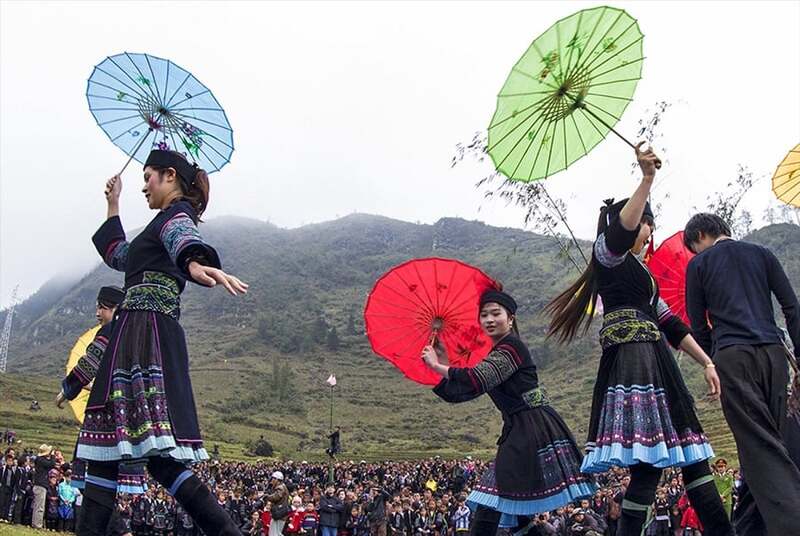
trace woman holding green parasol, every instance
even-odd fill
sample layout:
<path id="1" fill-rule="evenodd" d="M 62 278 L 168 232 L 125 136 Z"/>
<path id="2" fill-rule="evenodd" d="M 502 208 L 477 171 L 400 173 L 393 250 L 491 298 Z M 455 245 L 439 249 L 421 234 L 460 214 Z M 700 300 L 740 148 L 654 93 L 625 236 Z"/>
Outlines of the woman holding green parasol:
<path id="1" fill-rule="evenodd" d="M 681 467 L 688 496 L 703 525 L 706 536 L 729 536 L 733 530 L 716 488 L 707 460 L 714 454 L 696 415 L 694 403 L 666 341 L 684 351 L 703 367 L 710 396 L 719 397 L 720 383 L 712 361 L 694 339 L 689 328 L 676 316 L 659 296 L 658 285 L 640 258 L 654 228 L 654 217 L 647 200 L 656 172 L 656 157 L 651 150 L 640 151 L 641 143 L 635 152 L 643 174 L 641 182 L 630 198 L 616 203 L 609 199 L 601 210 L 591 262 L 578 280 L 554 299 L 546 308 L 552 317 L 549 333 L 564 342 L 570 342 L 580 329 L 588 330 L 596 301 L 601 296 L 605 311 L 600 337 L 602 356 L 595 384 L 586 453 L 581 470 L 588 473 L 602 473 L 614 466 L 631 468 L 631 482 L 625 494 L 617 535 L 631 536 L 640 534 L 664 467 Z"/>
<path id="2" fill-rule="evenodd" d="M 569 343 L 582 325 L 588 330 L 599 295 L 606 311 L 601 338 L 603 353 L 594 392 L 587 452 L 580 470 L 589 473 L 603 472 L 614 466 L 631 467 L 632 479 L 624 500 L 617 535 L 639 536 L 664 467 L 682 466 L 689 496 L 703 523 L 707 536 L 731 535 L 732 529 L 715 487 L 706 459 L 714 455 L 695 413 L 694 404 L 662 334 L 705 367 L 705 374 L 712 395 L 719 396 L 719 380 L 710 360 L 693 339 L 688 328 L 659 299 L 658 288 L 647 267 L 638 259 L 655 225 L 647 199 L 660 161 L 651 150 L 642 151 L 613 129 L 632 98 L 643 68 L 643 36 L 635 19 L 622 10 L 605 6 L 580 11 L 560 20 L 535 39 L 511 71 L 497 98 L 497 108 L 488 129 L 488 151 L 496 169 L 510 180 L 528 182 L 544 179 L 565 169 L 584 156 L 611 132 L 634 148 L 644 177 L 631 198 L 615 203 L 611 199 L 601 210 L 593 256 L 580 279 L 554 299 L 547 308 L 552 317 L 549 334 Z"/>

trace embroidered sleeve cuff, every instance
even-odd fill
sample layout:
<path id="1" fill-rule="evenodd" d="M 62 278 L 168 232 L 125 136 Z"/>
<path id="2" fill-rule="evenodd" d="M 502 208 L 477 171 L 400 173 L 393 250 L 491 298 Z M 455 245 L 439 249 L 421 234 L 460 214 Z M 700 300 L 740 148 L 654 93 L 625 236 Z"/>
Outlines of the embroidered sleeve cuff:
<path id="1" fill-rule="evenodd" d="M 115 270 L 124 271 L 127 260 L 128 245 L 122 225 L 119 216 L 114 216 L 105 221 L 92 237 L 92 241 L 96 249 L 107 265 Z"/>
<path id="2" fill-rule="evenodd" d="M 72 373 L 63 379 L 61 387 L 63 392 L 66 399 L 70 400 L 74 400 L 78 395 L 83 387 L 83 385 Z"/>

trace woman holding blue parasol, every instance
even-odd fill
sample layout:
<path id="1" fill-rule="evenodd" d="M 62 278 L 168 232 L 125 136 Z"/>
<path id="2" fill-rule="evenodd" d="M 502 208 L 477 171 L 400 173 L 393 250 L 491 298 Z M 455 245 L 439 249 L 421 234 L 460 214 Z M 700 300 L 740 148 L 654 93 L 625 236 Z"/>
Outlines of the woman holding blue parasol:
<path id="1" fill-rule="evenodd" d="M 146 55 L 122 54 L 108 58 L 95 68 L 87 93 L 92 111 L 100 126 L 124 130 L 107 134 L 133 159 L 144 160 L 142 191 L 150 208 L 159 212 L 136 238 L 128 242 L 118 214 L 122 180 L 119 174 L 106 181 L 107 218 L 92 238 L 96 249 L 108 266 L 125 274 L 125 295 L 95 378 L 78 441 L 77 457 L 88 461 L 83 514 L 78 534 L 104 535 L 114 507 L 119 461 L 143 461 L 151 475 L 174 496 L 205 534 L 238 536 L 241 532 L 187 465 L 209 459 L 201 437 L 188 369 L 189 362 L 184 332 L 180 325 L 180 296 L 188 280 L 205 287 L 224 286 L 233 296 L 247 292 L 247 285 L 223 270 L 216 250 L 204 242 L 197 227 L 209 201 L 209 178 L 199 161 L 216 171 L 226 163 L 232 149 L 231 131 L 214 97 L 188 73 L 168 61 Z M 129 139 L 142 135 L 137 124 L 148 130 L 134 146 Z"/>

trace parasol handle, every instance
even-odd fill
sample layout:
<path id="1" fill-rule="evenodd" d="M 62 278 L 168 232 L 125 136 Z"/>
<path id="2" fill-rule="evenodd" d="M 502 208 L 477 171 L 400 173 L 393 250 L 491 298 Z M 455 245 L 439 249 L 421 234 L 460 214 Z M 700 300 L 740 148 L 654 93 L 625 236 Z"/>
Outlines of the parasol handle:
<path id="1" fill-rule="evenodd" d="M 632 143 L 624 136 L 618 132 L 617 132 L 615 128 L 610 125 L 603 119 L 598 115 L 592 111 L 583 104 L 581 104 L 580 107 L 583 111 L 590 115 L 602 123 L 604 127 L 605 127 L 612 132 L 617 135 L 617 137 L 629 145 L 631 149 L 636 149 L 636 146 Z M 661 160 L 656 160 L 656 169 L 661 169 Z M 570 95 L 566 95 L 574 100 L 576 100 Z"/>
<path id="2" fill-rule="evenodd" d="M 439 330 L 437 329 L 433 329 L 432 334 L 429 340 L 428 344 L 429 346 L 433 346 L 436 339 L 438 335 Z"/>
<path id="3" fill-rule="evenodd" d="M 590 115 L 602 124 L 633 149 L 636 149 L 636 146 L 625 137 L 616 130 L 608 123 L 584 105 L 580 108 Z M 657 160 L 655 164 L 656 169 L 660 169 L 662 164 L 660 160 Z"/>
<path id="4" fill-rule="evenodd" d="M 152 131 L 152 127 L 148 131 L 148 133 L 143 136 L 142 139 L 130 155 L 128 159 L 122 168 L 118 175 L 122 175 L 122 174 L 128 166 L 134 157 L 134 156 L 138 151 L 144 143 L 146 139 Z"/>

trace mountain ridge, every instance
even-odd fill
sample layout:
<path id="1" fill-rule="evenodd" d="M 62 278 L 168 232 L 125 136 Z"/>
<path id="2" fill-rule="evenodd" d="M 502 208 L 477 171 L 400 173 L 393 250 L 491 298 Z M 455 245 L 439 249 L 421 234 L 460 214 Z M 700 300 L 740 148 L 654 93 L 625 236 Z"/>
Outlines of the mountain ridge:
<path id="1" fill-rule="evenodd" d="M 544 305 L 578 276 L 574 268 L 558 255 L 559 247 L 552 239 L 520 229 L 492 227 L 482 222 L 445 217 L 431 224 L 417 224 L 369 214 L 355 213 L 333 220 L 286 230 L 264 221 L 232 216 L 215 218 L 200 226 L 205 239 L 218 249 L 226 269 L 251 284 L 250 293 L 236 299 L 219 290 L 188 285 L 183 297 L 182 320 L 190 348 L 192 379 L 206 436 L 241 449 L 265 430 L 280 452 L 311 457 L 322 450 L 328 426 L 328 389 L 323 380 L 333 371 L 339 379 L 336 418 L 353 453 L 376 456 L 427 451 L 490 453 L 500 422 L 488 399 L 449 407 L 425 389 L 404 379 L 389 363 L 372 354 L 363 332 L 362 311 L 368 292 L 378 277 L 391 267 L 412 258 L 435 256 L 456 259 L 475 265 L 502 282 L 520 304 L 518 324 L 541 369 L 541 376 L 555 405 L 583 441 L 599 351 L 594 330 L 566 348 L 546 339 L 546 319 L 540 314 Z M 50 281 L 19 306 L 9 351 L 8 371 L 25 374 L 38 396 L 57 385 L 68 352 L 77 337 L 94 323 L 94 302 L 99 285 L 121 284 L 122 276 L 99 264 L 83 277 Z M 747 238 L 770 247 L 783 262 L 796 289 L 800 288 L 800 227 L 784 223 L 760 229 Z M 679 359 L 700 411 L 722 453 L 733 456 L 731 436 L 717 406 L 702 400 L 702 374 L 689 360 Z M 26 426 L 23 403 L 9 398 L 16 411 L 0 410 L 0 419 Z M 54 413 L 52 422 L 68 428 Z M 26 382 L 14 382 L 13 389 L 19 391 Z"/>

